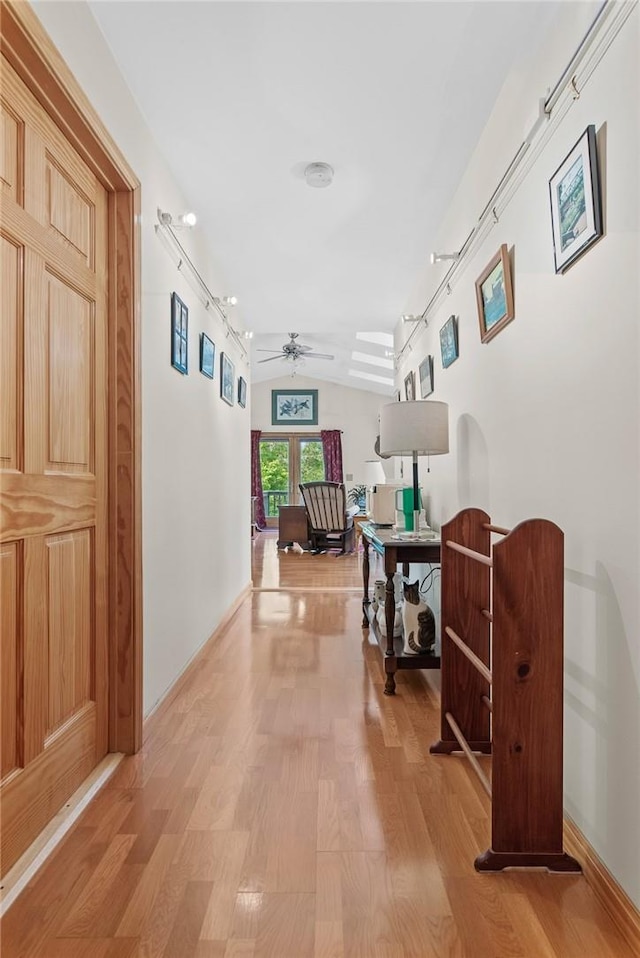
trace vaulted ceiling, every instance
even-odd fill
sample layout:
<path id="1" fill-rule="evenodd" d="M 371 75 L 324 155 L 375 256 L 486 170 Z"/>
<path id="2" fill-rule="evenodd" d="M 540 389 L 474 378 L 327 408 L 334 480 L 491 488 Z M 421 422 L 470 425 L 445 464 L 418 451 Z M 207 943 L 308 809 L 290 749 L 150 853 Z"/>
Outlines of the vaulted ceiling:
<path id="1" fill-rule="evenodd" d="M 385 348 L 355 340 L 356 331 L 392 331 L 429 256 L 439 224 L 510 69 L 536 47 L 553 22 L 559 5 L 552 2 L 291 2 L 103 2 L 96 0 L 90 6 L 152 133 L 207 234 L 210 247 L 228 280 L 243 327 L 253 330 L 251 375 L 255 381 L 285 373 L 284 359 L 258 365 L 259 349 L 279 349 L 291 331 L 300 332 L 300 341 L 337 357 L 334 361 L 307 359 L 303 374 L 387 392 L 389 386 L 349 374 L 349 369 L 391 378 L 390 369 L 351 358 L 353 350 L 385 359 Z M 311 161 L 329 162 L 335 173 L 332 185 L 321 189 L 308 187 L 303 170 Z"/>

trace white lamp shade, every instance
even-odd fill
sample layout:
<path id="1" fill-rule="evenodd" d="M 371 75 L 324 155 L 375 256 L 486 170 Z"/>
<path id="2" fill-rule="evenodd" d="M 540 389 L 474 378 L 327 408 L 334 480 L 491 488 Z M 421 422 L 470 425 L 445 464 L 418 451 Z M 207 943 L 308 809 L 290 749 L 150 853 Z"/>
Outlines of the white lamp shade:
<path id="1" fill-rule="evenodd" d="M 448 403 L 429 400 L 416 400 L 388 404 L 382 407 L 380 415 L 380 454 L 397 455 L 436 455 L 449 453 Z"/>
<path id="2" fill-rule="evenodd" d="M 380 460 L 367 460 L 364 464 L 364 475 L 365 485 L 372 486 L 379 484 L 384 484 L 386 481 L 384 470 Z"/>

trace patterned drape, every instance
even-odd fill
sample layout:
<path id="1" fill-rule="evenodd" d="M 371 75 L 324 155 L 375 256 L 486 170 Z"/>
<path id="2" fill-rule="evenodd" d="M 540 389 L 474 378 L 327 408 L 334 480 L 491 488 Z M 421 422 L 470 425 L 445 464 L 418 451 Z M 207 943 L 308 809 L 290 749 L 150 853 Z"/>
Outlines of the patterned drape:
<path id="1" fill-rule="evenodd" d="M 251 430 L 251 495 L 256 497 L 255 508 L 255 518 L 256 526 L 260 531 L 266 527 L 261 471 L 260 452 L 260 444 L 261 430 Z"/>
<path id="2" fill-rule="evenodd" d="M 325 469 L 325 480 L 335 482 L 343 482 L 343 467 L 341 434 L 341 430 L 321 430 L 321 436 L 323 447 L 323 453 Z"/>

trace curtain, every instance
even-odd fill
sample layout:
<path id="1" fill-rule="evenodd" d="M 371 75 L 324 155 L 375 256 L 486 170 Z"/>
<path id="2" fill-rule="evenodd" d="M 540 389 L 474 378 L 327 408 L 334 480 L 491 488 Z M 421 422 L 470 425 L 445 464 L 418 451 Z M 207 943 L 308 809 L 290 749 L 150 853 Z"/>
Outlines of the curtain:
<path id="1" fill-rule="evenodd" d="M 323 446 L 323 452 L 325 471 L 325 480 L 335 482 L 343 483 L 343 464 L 342 455 L 341 430 L 321 430 L 321 438 Z"/>
<path id="2" fill-rule="evenodd" d="M 257 529 L 262 530 L 266 527 L 261 471 L 260 452 L 260 444 L 261 430 L 251 430 L 251 495 L 256 498 L 255 507 L 255 520 Z"/>

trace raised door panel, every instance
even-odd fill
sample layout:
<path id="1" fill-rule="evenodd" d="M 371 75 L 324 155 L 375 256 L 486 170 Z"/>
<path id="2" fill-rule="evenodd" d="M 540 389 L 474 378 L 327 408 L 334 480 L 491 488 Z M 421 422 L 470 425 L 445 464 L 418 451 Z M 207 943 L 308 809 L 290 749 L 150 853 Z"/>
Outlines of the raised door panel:
<path id="1" fill-rule="evenodd" d="M 48 150 L 45 154 L 46 196 L 46 222 L 65 243 L 78 252 L 91 269 L 94 264 L 93 238 L 94 234 L 94 206 L 82 192 L 80 186 L 61 170 Z"/>
<path id="2" fill-rule="evenodd" d="M 22 691 L 21 675 L 22 665 L 20 638 L 19 593 L 19 578 L 20 548 L 18 542 L 4 543 L 0 548 L 0 689 L 2 697 L 0 705 L 0 780 L 4 780 L 21 762 L 21 749 L 18 734 L 21 725 Z"/>
<path id="3" fill-rule="evenodd" d="M 18 446 L 18 439 L 21 420 L 21 407 L 22 305 L 22 248 L 2 235 L 0 241 L 0 279 L 1 283 L 0 298 L 0 468 L 4 470 L 17 470 L 20 465 L 20 452 Z"/>
<path id="4" fill-rule="evenodd" d="M 9 196 L 15 202 L 19 204 L 22 202 L 22 185 L 23 181 L 22 170 L 24 127 L 19 118 L 4 101 L 0 101 L 0 185 L 5 196 Z"/>
<path id="5" fill-rule="evenodd" d="M 94 638 L 91 618 L 92 558 L 92 542 L 91 531 L 86 529 L 69 534 L 47 538 L 48 620 L 48 709 L 47 734 L 51 734 L 86 704 L 92 696 L 91 666 L 95 659 Z"/>
<path id="6" fill-rule="evenodd" d="M 46 360 L 47 364 L 48 404 L 48 450 L 46 468 L 52 471 L 92 472 L 93 405 L 91 400 L 93 389 L 92 361 L 94 353 L 94 305 L 48 272 L 46 278 L 46 320 L 48 336 Z"/>
<path id="7" fill-rule="evenodd" d="M 31 251 L 27 251 L 25 270 L 27 283 L 25 293 L 28 334 L 25 346 L 25 473 L 94 474 L 96 412 L 95 383 L 95 304 L 48 270 L 44 262 Z"/>

